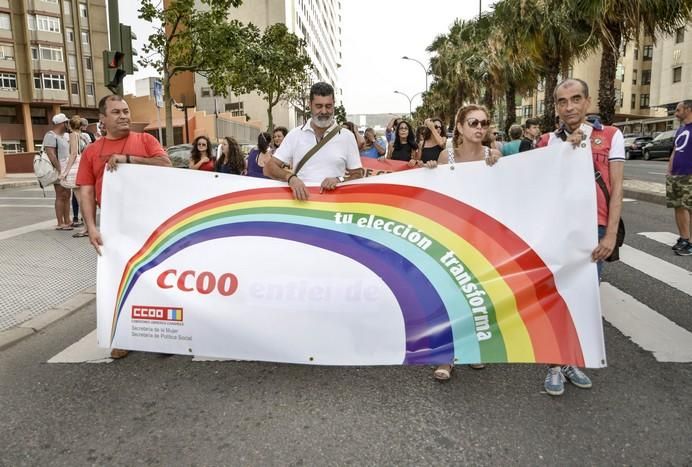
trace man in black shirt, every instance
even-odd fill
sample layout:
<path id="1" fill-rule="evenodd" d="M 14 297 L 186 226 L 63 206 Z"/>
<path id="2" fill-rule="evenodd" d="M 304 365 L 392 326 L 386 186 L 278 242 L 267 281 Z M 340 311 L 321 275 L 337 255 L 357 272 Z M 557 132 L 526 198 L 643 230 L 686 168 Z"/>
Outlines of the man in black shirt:
<path id="1" fill-rule="evenodd" d="M 522 139 L 519 148 L 519 152 L 529 151 L 535 148 L 535 143 L 537 139 L 540 135 L 540 128 L 538 120 L 532 118 L 526 119 L 525 126 L 524 136 Z"/>

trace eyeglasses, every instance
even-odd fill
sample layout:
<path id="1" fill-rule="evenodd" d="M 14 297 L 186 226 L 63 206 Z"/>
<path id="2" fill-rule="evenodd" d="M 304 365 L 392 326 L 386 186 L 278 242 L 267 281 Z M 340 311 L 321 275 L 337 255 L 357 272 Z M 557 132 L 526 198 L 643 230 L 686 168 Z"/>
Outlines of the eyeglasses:
<path id="1" fill-rule="evenodd" d="M 197 144 L 198 148 L 200 146 L 206 147 L 207 145 L 207 143 L 206 143 L 201 142 Z"/>
<path id="2" fill-rule="evenodd" d="M 475 118 L 471 118 L 466 120 L 466 122 L 470 128 L 478 128 L 479 126 L 484 129 L 490 128 L 489 127 L 491 123 L 489 120 L 480 120 Z"/>

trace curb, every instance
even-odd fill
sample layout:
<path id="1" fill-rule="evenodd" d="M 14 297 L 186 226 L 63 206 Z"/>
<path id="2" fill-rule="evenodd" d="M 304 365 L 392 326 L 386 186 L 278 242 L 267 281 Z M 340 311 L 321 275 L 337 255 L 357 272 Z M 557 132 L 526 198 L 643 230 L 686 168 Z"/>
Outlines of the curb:
<path id="1" fill-rule="evenodd" d="M 28 180 L 24 181 L 20 181 L 2 182 L 0 184 L 0 190 L 14 188 L 18 188 L 38 186 L 38 182 L 35 180 Z"/>
<path id="2" fill-rule="evenodd" d="M 93 303 L 96 299 L 94 286 L 76 295 L 64 302 L 48 310 L 40 315 L 22 323 L 15 327 L 4 331 L 0 331 L 0 351 L 10 347 L 14 345 L 25 338 L 38 333 L 54 323 Z"/>
<path id="3" fill-rule="evenodd" d="M 665 206 L 666 204 L 666 195 L 664 194 L 649 191 L 645 191 L 630 189 L 625 188 L 623 191 L 624 197 L 632 198 L 637 200 L 642 201 L 648 202 Z"/>

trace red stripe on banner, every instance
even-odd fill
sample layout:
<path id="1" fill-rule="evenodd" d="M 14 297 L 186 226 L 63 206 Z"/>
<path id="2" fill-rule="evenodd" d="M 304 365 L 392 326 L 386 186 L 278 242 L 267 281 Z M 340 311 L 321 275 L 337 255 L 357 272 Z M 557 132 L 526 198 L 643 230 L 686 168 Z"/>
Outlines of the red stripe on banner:
<path id="1" fill-rule="evenodd" d="M 364 157 L 361 157 L 361 163 L 364 169 L 364 173 L 365 177 L 380 175 L 395 172 L 411 169 L 410 168 L 407 162 L 388 159 L 383 159 L 383 160 Z"/>

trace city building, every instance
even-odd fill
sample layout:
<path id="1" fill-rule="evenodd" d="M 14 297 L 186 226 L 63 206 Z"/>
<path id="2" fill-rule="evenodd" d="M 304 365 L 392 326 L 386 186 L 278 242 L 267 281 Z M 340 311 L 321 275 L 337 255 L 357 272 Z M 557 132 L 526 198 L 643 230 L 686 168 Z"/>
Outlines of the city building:
<path id="1" fill-rule="evenodd" d="M 341 0 L 266 0 L 261 2 L 256 1 L 244 2 L 239 8 L 232 8 L 229 12 L 229 19 L 236 19 L 244 23 L 251 23 L 263 30 L 272 24 L 285 23 L 289 31 L 306 40 L 307 52 L 315 67 L 314 81 L 325 81 L 333 85 L 335 89 L 337 103 L 341 102 L 341 92 L 338 81 L 338 70 L 341 60 Z M 262 122 L 263 127 L 267 126 L 267 107 L 262 97 L 255 93 L 241 95 L 229 94 L 227 98 L 215 96 L 205 77 L 194 75 L 194 90 L 196 98 L 196 108 L 211 114 L 218 112 L 227 112 L 236 117 L 245 117 Z M 297 108 L 282 101 L 273 110 L 273 124 L 291 128 L 303 122 L 303 116 Z"/>
<path id="2" fill-rule="evenodd" d="M 622 47 L 617 67 L 615 85 L 617 100 L 616 106 L 615 125 L 621 128 L 624 133 L 652 134 L 674 128 L 676 124 L 673 114 L 675 105 L 692 91 L 692 37 L 682 28 L 671 37 L 659 37 L 654 45 L 653 38 L 642 33 L 637 41 L 632 41 Z M 569 76 L 577 77 L 587 82 L 592 100 L 588 113 L 599 114 L 598 101 L 601 54 L 600 48 L 582 60 L 575 62 L 570 69 Z M 517 109 L 517 118 L 523 122 L 528 118 L 541 116 L 544 112 L 544 93 L 541 87 L 522 97 L 521 105 Z"/>
<path id="3" fill-rule="evenodd" d="M 109 92 L 103 85 L 102 51 L 108 48 L 108 27 L 105 0 L 0 0 L 0 122 L 2 130 L 2 142 L 8 172 L 13 172 L 17 165 L 25 165 L 23 159 L 31 159 L 33 151 L 39 148 L 45 132 L 50 129 L 53 115 L 62 112 L 68 115 L 78 114 L 93 122 L 98 119 L 97 103 L 100 98 Z"/>

